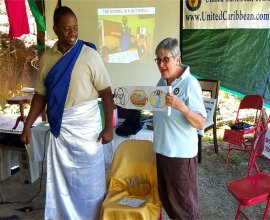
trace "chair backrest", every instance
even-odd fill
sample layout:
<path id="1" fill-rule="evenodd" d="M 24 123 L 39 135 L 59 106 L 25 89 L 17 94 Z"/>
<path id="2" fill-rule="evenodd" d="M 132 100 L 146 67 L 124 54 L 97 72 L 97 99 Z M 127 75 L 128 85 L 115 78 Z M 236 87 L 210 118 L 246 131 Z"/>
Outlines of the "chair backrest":
<path id="1" fill-rule="evenodd" d="M 263 108 L 264 102 L 263 97 L 259 95 L 255 95 L 249 94 L 250 95 L 246 95 L 240 102 L 239 109 L 253 109 L 262 110 Z"/>
<path id="2" fill-rule="evenodd" d="M 263 131 L 262 116 L 263 107 L 264 103 L 263 97 L 259 95 L 246 95 L 240 102 L 239 107 L 237 113 L 235 123 L 240 122 L 240 111 L 244 109 L 252 109 L 257 110 L 254 112 L 256 112 L 254 116 L 254 125 L 256 128 L 255 133 L 257 133 Z"/>
<path id="3" fill-rule="evenodd" d="M 156 185 L 156 159 L 155 154 L 153 151 L 153 142 L 146 140 L 134 140 L 130 139 L 122 142 L 118 147 L 115 152 L 112 163 L 108 178 L 108 184 L 109 184 L 108 188 L 115 187 L 115 184 L 125 186 L 129 180 L 135 177 L 146 177 L 149 179 L 151 186 Z"/>
<path id="4" fill-rule="evenodd" d="M 215 105 L 215 110 L 213 116 L 213 122 L 216 123 L 216 111 L 218 103 L 218 99 L 219 91 L 220 82 L 219 80 L 205 79 L 198 79 L 199 82 L 203 93 L 203 96 L 214 99 L 216 100 Z"/>
<path id="5" fill-rule="evenodd" d="M 208 96 L 217 100 L 219 92 L 220 81 L 219 80 L 205 79 L 198 79 L 199 82 L 202 90 L 203 91 L 203 95 L 209 93 L 210 96 Z"/>

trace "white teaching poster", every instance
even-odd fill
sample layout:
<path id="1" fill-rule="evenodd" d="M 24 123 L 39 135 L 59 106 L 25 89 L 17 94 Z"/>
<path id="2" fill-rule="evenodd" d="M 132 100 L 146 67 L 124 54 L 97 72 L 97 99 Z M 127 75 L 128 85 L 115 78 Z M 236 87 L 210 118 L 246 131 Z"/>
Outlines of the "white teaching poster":
<path id="1" fill-rule="evenodd" d="M 171 108 L 167 106 L 166 105 L 166 93 L 171 92 L 172 88 L 171 86 L 126 86 L 124 87 L 118 87 L 114 90 L 115 100 L 115 104 L 123 108 L 132 109 L 145 110 L 164 111 L 168 111 L 169 114 L 171 110 Z"/>
<path id="2" fill-rule="evenodd" d="M 270 158 L 270 129 L 267 129 L 265 136 L 264 149 L 262 153 L 262 154 L 268 158 Z"/>
<path id="3" fill-rule="evenodd" d="M 216 99 L 205 97 L 203 97 L 203 100 L 204 104 L 207 114 L 207 120 L 213 122 L 213 117 L 215 112 L 216 100 Z"/>

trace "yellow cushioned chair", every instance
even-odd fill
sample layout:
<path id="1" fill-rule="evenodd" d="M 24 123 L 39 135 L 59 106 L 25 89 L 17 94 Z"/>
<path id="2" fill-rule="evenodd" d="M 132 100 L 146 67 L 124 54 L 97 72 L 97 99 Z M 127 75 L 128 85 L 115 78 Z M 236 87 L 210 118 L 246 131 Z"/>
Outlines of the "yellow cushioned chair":
<path id="1" fill-rule="evenodd" d="M 126 140 L 120 144 L 115 152 L 108 178 L 108 192 L 102 206 L 101 219 L 112 220 L 137 219 L 135 220 L 144 219 L 148 220 L 151 219 L 159 219 L 161 211 L 161 203 L 158 195 L 156 169 L 156 159 L 152 147 L 153 143 L 151 141 L 143 140 Z M 140 199 L 146 201 L 138 207 L 132 207 L 125 205 L 117 204 L 124 198 Z"/>

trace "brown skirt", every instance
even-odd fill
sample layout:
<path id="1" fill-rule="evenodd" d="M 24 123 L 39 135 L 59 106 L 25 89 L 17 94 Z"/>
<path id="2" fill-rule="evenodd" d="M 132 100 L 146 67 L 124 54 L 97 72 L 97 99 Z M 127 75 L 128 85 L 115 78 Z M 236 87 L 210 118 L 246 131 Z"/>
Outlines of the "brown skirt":
<path id="1" fill-rule="evenodd" d="M 162 204 L 170 219 L 198 219 L 198 194 L 197 171 L 197 157 L 191 158 L 171 158 L 157 153 L 156 156 L 157 162 L 157 166 L 158 186 L 159 194 Z"/>

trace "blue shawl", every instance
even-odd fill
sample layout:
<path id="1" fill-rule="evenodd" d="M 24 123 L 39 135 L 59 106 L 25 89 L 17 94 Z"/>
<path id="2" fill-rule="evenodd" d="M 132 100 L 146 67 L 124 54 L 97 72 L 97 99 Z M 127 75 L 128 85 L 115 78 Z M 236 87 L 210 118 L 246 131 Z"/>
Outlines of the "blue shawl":
<path id="1" fill-rule="evenodd" d="M 51 132 L 56 138 L 59 136 L 63 114 L 69 86 L 70 82 L 71 74 L 77 59 L 79 55 L 84 44 L 94 49 L 96 49 L 95 45 L 91 43 L 85 42 L 79 39 L 76 44 L 72 48 L 69 52 L 64 55 L 52 68 L 49 72 L 44 82 L 47 92 L 46 96 L 47 106 L 47 114 Z"/>

